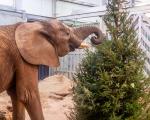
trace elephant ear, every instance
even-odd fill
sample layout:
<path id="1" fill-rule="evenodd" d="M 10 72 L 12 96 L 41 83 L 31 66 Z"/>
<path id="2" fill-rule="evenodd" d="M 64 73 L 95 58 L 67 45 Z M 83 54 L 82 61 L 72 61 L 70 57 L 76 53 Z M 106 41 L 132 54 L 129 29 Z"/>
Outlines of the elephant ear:
<path id="1" fill-rule="evenodd" d="M 59 66 L 59 59 L 56 50 L 53 45 L 49 42 L 48 43 L 47 37 L 45 37 L 41 34 L 39 33 L 42 32 L 44 30 L 43 25 L 38 22 L 35 22 L 31 23 L 24 23 L 18 26 L 15 33 L 15 38 L 17 46 L 21 55 L 24 59 L 26 61 L 31 64 L 38 65 L 42 64 L 43 65 L 47 65 L 51 67 L 55 67 Z"/>

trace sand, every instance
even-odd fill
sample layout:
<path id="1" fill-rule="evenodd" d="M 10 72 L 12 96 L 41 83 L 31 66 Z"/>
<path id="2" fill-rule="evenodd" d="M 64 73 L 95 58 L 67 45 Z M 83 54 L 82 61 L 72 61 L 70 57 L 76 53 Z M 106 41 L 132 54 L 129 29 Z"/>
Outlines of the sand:
<path id="1" fill-rule="evenodd" d="M 72 94 L 72 86 L 73 88 L 72 80 L 71 80 L 66 77 L 62 75 L 56 75 L 47 78 L 39 82 L 39 84 L 40 96 L 45 120 L 68 120 L 67 117 L 70 113 L 70 111 L 73 107 Z M 0 120 L 12 120 L 12 111 L 11 102 L 9 97 L 5 92 L 0 94 Z M 26 114 L 26 120 L 30 120 L 27 113 Z"/>

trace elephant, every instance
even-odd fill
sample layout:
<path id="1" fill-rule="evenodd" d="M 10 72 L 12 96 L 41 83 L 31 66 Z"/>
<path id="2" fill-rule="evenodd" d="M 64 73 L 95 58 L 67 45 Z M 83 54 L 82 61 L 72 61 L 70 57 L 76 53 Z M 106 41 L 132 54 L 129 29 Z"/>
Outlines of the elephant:
<path id="1" fill-rule="evenodd" d="M 56 19 L 50 20 L 43 20 L 31 22 L 21 22 L 10 25 L 6 25 L 0 26 L 0 93 L 6 90 L 12 101 L 13 113 L 13 120 L 25 120 L 25 109 L 26 109 L 31 119 L 32 120 L 44 120 L 39 94 L 38 85 L 38 65 L 46 65 L 52 67 L 59 67 L 59 57 L 62 57 L 71 52 L 79 48 L 83 40 L 94 32 L 95 36 L 91 37 L 91 42 L 96 45 L 101 44 L 104 38 L 102 31 L 98 28 L 94 26 L 89 26 L 74 28 L 70 27 L 66 25 L 62 22 Z"/>

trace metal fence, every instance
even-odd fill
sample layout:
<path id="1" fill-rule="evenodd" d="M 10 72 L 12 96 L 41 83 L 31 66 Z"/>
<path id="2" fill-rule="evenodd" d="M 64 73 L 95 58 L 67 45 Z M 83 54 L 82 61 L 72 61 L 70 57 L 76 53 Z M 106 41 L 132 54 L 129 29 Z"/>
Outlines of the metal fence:
<path id="1" fill-rule="evenodd" d="M 66 57 L 60 58 L 60 66 L 54 70 L 51 68 L 50 67 L 49 75 L 58 74 L 62 74 L 68 77 L 68 78 L 72 78 L 73 75 L 76 71 L 79 65 L 79 62 L 80 64 L 83 58 L 84 58 L 85 54 L 84 50 L 77 50 L 74 52 L 72 52 L 65 56 Z"/>
<path id="2" fill-rule="evenodd" d="M 61 58 L 60 59 L 60 66 L 57 68 L 50 68 L 47 66 L 43 66 L 42 64 L 39 68 L 39 79 L 41 79 L 41 80 L 48 76 L 54 75 L 57 74 L 62 74 L 68 77 L 68 78 L 72 78 L 78 67 L 85 55 L 85 50 L 79 50 L 81 49 L 77 50 L 73 52 L 72 52 L 65 56 Z"/>

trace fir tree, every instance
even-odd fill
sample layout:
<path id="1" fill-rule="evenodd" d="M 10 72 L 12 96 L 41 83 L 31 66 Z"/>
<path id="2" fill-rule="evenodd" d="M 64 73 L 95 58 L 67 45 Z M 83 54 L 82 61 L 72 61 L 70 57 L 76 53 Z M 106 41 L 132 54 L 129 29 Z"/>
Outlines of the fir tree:
<path id="1" fill-rule="evenodd" d="M 77 120 L 142 120 L 141 114 L 142 114 L 144 106 L 148 99 L 145 99 L 146 94 L 145 89 L 148 85 L 149 81 L 144 75 L 143 70 L 144 62 L 145 58 L 141 50 L 138 45 L 138 41 L 136 35 L 136 33 L 132 24 L 132 18 L 129 17 L 125 9 L 126 5 L 125 0 L 108 0 L 107 8 L 107 12 L 104 18 L 105 23 L 108 29 L 108 31 L 111 37 L 111 41 L 106 41 L 101 45 L 98 46 L 94 52 L 88 51 L 86 56 L 79 68 L 75 78 L 74 97 L 75 104 L 75 108 L 73 113 L 70 119 Z M 148 120 L 148 118 L 144 118 L 143 120 Z"/>

